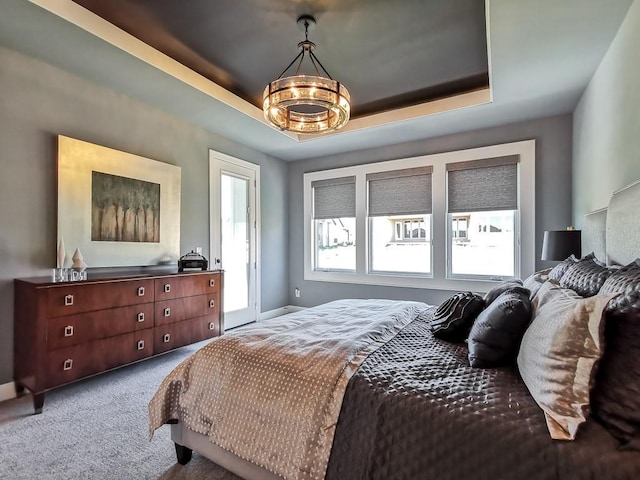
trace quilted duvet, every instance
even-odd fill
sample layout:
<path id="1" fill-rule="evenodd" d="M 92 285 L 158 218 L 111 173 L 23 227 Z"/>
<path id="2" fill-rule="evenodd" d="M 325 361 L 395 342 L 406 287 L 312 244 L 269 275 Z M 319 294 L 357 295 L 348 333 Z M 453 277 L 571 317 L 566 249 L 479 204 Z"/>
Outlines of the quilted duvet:
<path id="1" fill-rule="evenodd" d="M 619 451 L 617 441 L 593 418 L 583 425 L 575 441 L 557 441 L 550 438 L 542 412 L 530 395 L 515 368 L 478 369 L 469 367 L 467 346 L 436 339 L 428 329 L 434 307 L 424 311 L 397 335 L 365 360 L 348 384 L 336 430 L 326 478 L 334 480 L 392 480 L 396 479 L 479 480 L 568 480 L 625 480 L 640 479 L 640 452 Z"/>
<path id="2" fill-rule="evenodd" d="M 193 431 L 206 435 L 212 443 L 283 478 L 293 480 L 319 480 L 324 478 L 343 395 L 349 379 L 365 358 L 395 335 L 426 307 L 425 303 L 381 300 L 337 300 L 312 309 L 248 326 L 240 331 L 231 332 L 211 342 L 179 365 L 165 378 L 149 405 L 149 435 L 164 424 L 176 419 Z"/>

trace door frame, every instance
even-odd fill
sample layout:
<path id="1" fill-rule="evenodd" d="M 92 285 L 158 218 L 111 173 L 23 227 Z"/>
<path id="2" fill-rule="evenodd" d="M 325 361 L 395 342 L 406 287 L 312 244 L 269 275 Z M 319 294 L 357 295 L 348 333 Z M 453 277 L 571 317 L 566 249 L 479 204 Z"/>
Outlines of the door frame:
<path id="1" fill-rule="evenodd" d="M 214 165 L 220 161 L 230 163 L 237 166 L 251 170 L 255 173 L 255 224 L 254 228 L 255 246 L 255 309 L 256 315 L 255 322 L 259 321 L 261 312 L 261 244 L 260 240 L 261 224 L 260 191 L 260 165 L 255 164 L 214 150 L 209 148 L 209 200 L 210 246 L 211 268 L 216 267 L 215 259 L 221 257 L 220 192 L 220 178 L 214 175 Z"/>

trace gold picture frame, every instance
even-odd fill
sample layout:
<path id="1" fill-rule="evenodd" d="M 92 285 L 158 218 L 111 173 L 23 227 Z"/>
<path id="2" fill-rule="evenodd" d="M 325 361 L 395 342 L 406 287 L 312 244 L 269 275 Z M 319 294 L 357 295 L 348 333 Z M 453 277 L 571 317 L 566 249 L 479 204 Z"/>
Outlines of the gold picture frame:
<path id="1" fill-rule="evenodd" d="M 62 239 L 68 250 L 65 265 L 70 267 L 71 257 L 76 248 L 80 249 L 88 267 L 122 267 L 176 264 L 180 254 L 180 205 L 181 171 L 180 167 L 60 135 L 58 139 L 58 240 Z"/>

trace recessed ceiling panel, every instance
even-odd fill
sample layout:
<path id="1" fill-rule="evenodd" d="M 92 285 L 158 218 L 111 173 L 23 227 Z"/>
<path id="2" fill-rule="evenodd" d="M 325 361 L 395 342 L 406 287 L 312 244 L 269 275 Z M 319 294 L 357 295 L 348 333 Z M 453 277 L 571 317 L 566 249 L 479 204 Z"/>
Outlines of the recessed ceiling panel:
<path id="1" fill-rule="evenodd" d="M 260 108 L 264 87 L 278 76 L 298 53 L 297 43 L 305 38 L 296 21 L 301 14 L 310 14 L 316 18 L 317 26 L 308 36 L 317 46 L 315 53 L 332 77 L 347 86 L 352 96 L 352 116 L 357 117 L 395 109 L 489 87 L 485 10 L 484 1 L 475 0 L 228 0 L 190 0 L 186 2 L 171 0 L 74 0 L 79 4 L 123 30 Z"/>

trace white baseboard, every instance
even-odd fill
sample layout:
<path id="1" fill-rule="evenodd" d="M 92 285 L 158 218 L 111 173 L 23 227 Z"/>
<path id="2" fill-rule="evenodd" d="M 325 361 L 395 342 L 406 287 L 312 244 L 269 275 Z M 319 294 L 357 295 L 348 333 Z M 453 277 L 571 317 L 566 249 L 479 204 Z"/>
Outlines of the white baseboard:
<path id="1" fill-rule="evenodd" d="M 1 384 L 0 387 L 0 402 L 11 399 L 16 397 L 16 394 L 14 382 L 8 382 L 10 383 Z"/>
<path id="2" fill-rule="evenodd" d="M 303 307 L 288 305 L 283 307 L 268 311 L 260 313 L 258 320 L 259 321 L 270 319 L 290 313 L 303 310 L 307 307 Z"/>

